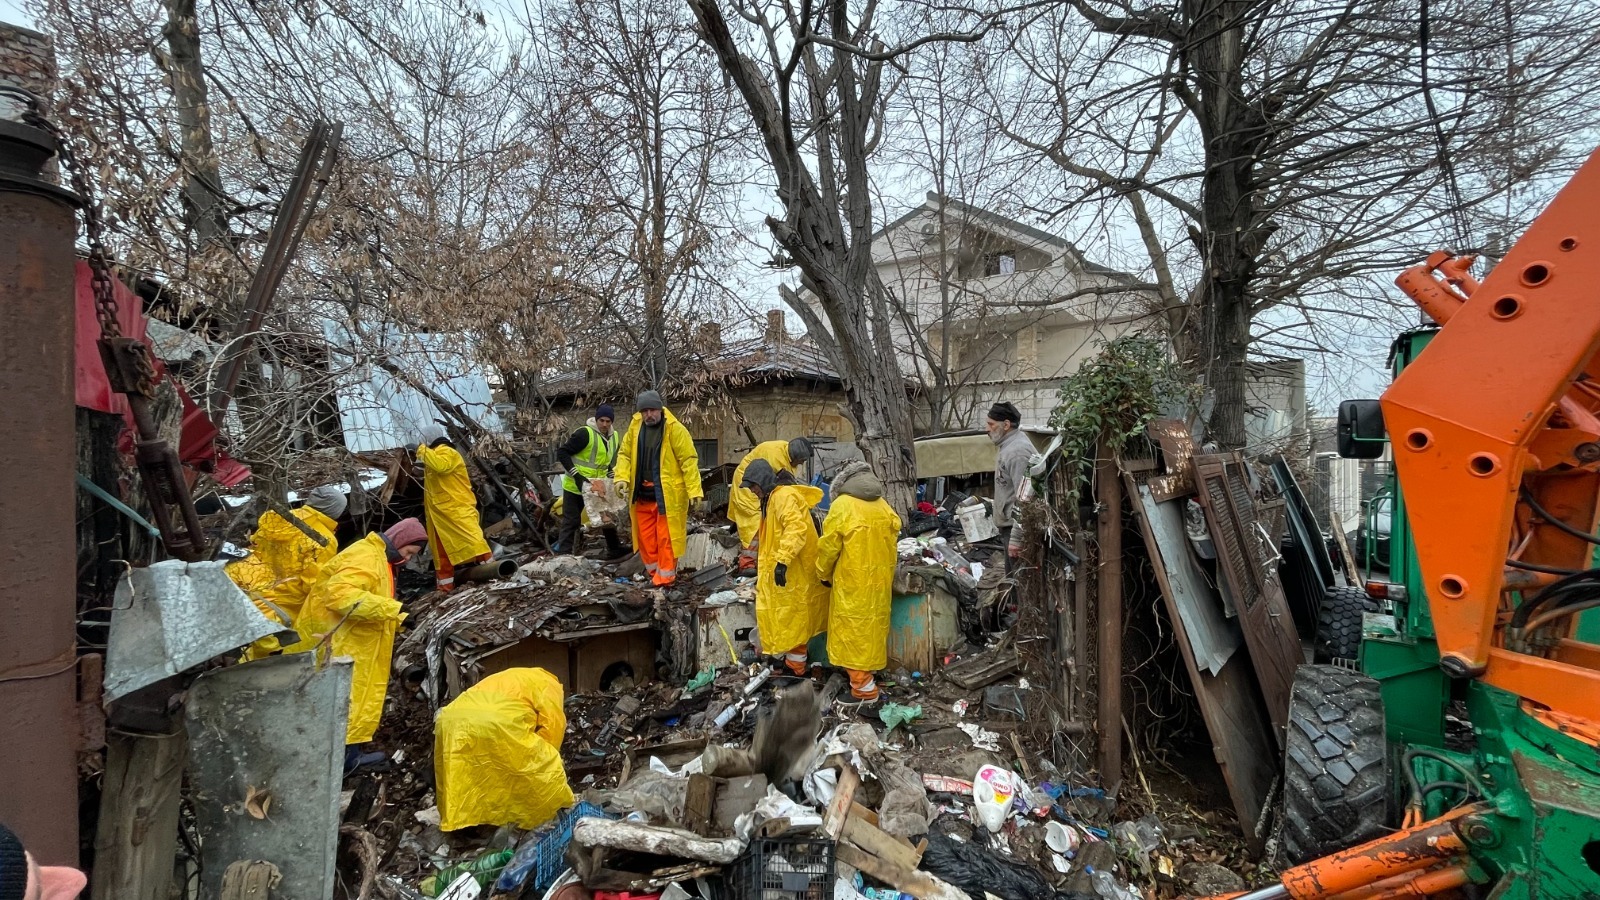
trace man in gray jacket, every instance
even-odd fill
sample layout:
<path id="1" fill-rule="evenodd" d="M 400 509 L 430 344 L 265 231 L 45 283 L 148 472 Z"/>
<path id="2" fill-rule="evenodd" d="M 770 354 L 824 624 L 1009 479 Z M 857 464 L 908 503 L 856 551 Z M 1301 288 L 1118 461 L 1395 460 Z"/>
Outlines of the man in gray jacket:
<path id="1" fill-rule="evenodd" d="M 985 428 L 990 438 L 998 447 L 995 475 L 993 518 L 1007 547 L 1007 575 L 1014 574 L 1021 553 L 1022 531 L 1018 526 L 1020 519 L 1018 493 L 1028 477 L 1029 460 L 1035 451 L 1031 441 L 1020 431 L 1021 416 L 1016 406 L 1005 400 L 993 405 L 986 415 Z"/>

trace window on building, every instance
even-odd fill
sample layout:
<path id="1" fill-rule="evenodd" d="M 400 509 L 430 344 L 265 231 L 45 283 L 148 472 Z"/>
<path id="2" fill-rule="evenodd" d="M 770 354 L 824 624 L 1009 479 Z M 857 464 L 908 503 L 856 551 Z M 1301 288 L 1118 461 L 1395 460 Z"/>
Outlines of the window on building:
<path id="1" fill-rule="evenodd" d="M 719 456 L 719 441 L 715 439 L 695 439 L 694 443 L 699 465 L 704 468 L 721 465 L 721 460 Z"/>
<path id="2" fill-rule="evenodd" d="M 1013 274 L 1016 270 L 1015 254 L 1008 252 L 986 254 L 984 261 L 984 276 L 1008 275 Z"/>

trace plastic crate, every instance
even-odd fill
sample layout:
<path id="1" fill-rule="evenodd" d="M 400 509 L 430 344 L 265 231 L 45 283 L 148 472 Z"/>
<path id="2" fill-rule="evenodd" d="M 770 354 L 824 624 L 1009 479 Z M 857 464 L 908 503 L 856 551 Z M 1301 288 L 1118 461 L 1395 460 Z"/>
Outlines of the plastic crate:
<path id="1" fill-rule="evenodd" d="M 566 853 L 572 837 L 574 824 L 578 818 L 591 817 L 610 819 L 615 818 L 593 804 L 583 800 L 569 810 L 559 813 L 554 823 L 526 836 L 494 885 L 495 892 L 522 891 L 535 897 L 542 896 L 567 868 Z"/>
<path id="2" fill-rule="evenodd" d="M 744 854 L 734 862 L 726 876 L 727 895 L 738 900 L 815 900 L 832 896 L 835 879 L 835 842 L 819 836 L 785 836 L 776 838 L 752 840 Z"/>

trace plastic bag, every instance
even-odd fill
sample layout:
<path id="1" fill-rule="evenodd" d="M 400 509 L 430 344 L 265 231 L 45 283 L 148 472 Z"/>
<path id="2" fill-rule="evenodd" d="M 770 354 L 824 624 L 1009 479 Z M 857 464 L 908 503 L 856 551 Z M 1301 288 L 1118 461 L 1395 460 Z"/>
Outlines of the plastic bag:
<path id="1" fill-rule="evenodd" d="M 626 498 L 620 497 L 612 478 L 596 478 L 587 480 L 582 487 L 582 495 L 586 514 L 591 526 L 614 525 L 627 508 Z"/>
<path id="2" fill-rule="evenodd" d="M 928 833 L 928 843 L 919 868 L 976 897 L 990 895 L 1005 900 L 1093 900 L 1080 894 L 1057 892 L 1043 876 L 1032 867 L 1000 858 L 988 850 L 971 843 L 958 840 L 935 830 Z"/>

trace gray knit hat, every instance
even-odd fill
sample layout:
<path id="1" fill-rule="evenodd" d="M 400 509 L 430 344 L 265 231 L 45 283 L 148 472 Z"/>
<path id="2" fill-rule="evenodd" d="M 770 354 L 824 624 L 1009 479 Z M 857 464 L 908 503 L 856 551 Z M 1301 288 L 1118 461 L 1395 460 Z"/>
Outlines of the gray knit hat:
<path id="1" fill-rule="evenodd" d="M 637 396 L 636 405 L 636 409 L 641 412 L 648 409 L 662 409 L 663 405 L 660 393 L 654 390 L 647 390 L 642 392 Z"/>
<path id="2" fill-rule="evenodd" d="M 788 441 L 788 454 L 791 462 L 797 464 L 810 460 L 813 455 L 813 449 L 811 443 L 805 437 L 798 437 Z"/>
<path id="3" fill-rule="evenodd" d="M 776 472 L 766 460 L 758 459 L 753 461 L 746 469 L 739 487 L 758 487 L 764 495 L 772 490 L 776 484 Z"/>
<path id="4" fill-rule="evenodd" d="M 332 485 L 325 485 L 312 489 L 305 498 L 305 505 L 322 513 L 332 519 L 338 519 L 346 510 L 348 503 L 346 495 L 337 487 Z"/>

